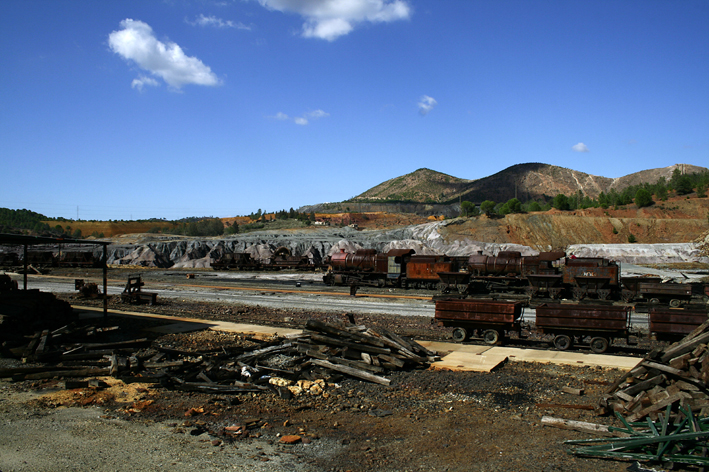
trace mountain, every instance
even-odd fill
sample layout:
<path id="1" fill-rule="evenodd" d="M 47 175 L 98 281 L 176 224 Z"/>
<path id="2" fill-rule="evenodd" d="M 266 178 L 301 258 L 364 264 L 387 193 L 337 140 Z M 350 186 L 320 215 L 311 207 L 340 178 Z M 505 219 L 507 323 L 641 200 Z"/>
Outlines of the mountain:
<path id="1" fill-rule="evenodd" d="M 592 198 L 597 198 L 600 193 L 613 189 L 620 191 L 629 186 L 645 183 L 655 183 L 661 176 L 669 180 L 674 170 L 679 167 L 684 173 L 705 172 L 707 168 L 683 164 L 677 164 L 668 167 L 641 171 L 618 178 L 610 178 L 588 174 L 570 169 L 541 163 L 527 163 L 512 166 L 488 177 L 475 180 L 468 180 L 452 176 L 424 168 L 408 174 L 388 180 L 353 198 L 351 202 L 383 202 L 406 201 L 422 203 L 451 203 L 464 200 L 480 203 L 485 200 L 500 202 L 516 197 L 523 201 L 552 197 L 558 194 L 571 195 L 579 191 Z"/>
<path id="2" fill-rule="evenodd" d="M 392 200 L 420 202 L 441 203 L 456 199 L 459 194 L 467 189 L 473 181 L 459 178 L 425 168 L 421 168 L 411 173 L 388 180 L 370 189 L 353 199 L 353 201 L 364 200 Z"/>

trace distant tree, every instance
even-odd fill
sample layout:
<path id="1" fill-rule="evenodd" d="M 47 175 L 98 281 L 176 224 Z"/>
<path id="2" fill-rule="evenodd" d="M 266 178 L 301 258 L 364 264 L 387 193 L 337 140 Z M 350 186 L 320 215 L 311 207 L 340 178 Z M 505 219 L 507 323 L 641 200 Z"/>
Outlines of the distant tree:
<path id="1" fill-rule="evenodd" d="M 704 185 L 698 185 L 696 189 L 697 197 L 700 198 L 706 198 L 706 193 L 707 187 Z"/>
<path id="2" fill-rule="evenodd" d="M 239 226 L 238 224 L 235 220 L 231 225 L 225 228 L 223 234 L 229 235 L 234 234 L 238 234 L 239 232 Z"/>
<path id="3" fill-rule="evenodd" d="M 506 204 L 508 207 L 510 213 L 521 213 L 522 211 L 522 205 L 520 201 L 516 198 L 513 198 L 507 201 Z"/>
<path id="4" fill-rule="evenodd" d="M 493 201 L 489 200 L 486 200 L 481 203 L 480 207 L 480 211 L 485 214 L 485 215 L 490 216 L 492 212 L 493 212 L 496 205 L 497 204 Z"/>
<path id="5" fill-rule="evenodd" d="M 535 201 L 533 201 L 529 203 L 527 207 L 527 211 L 532 212 L 537 212 L 542 210 L 542 209 L 539 203 Z"/>
<path id="6" fill-rule="evenodd" d="M 552 207 L 559 210 L 566 211 L 570 209 L 570 205 L 568 197 L 562 194 L 559 194 L 553 198 Z"/>
<path id="7" fill-rule="evenodd" d="M 685 195 L 691 193 L 693 189 L 692 181 L 690 177 L 686 175 L 682 175 L 676 183 L 675 190 L 678 195 Z"/>
<path id="8" fill-rule="evenodd" d="M 636 237 L 632 234 L 631 233 L 628 237 L 628 243 L 632 243 L 631 244 L 636 242 Z"/>
<path id="9" fill-rule="evenodd" d="M 477 210 L 477 208 L 474 203 L 473 203 L 469 201 L 464 201 L 462 202 L 461 203 L 461 212 L 460 216 L 466 217 L 471 216 L 476 216 L 472 213 Z"/>
<path id="10" fill-rule="evenodd" d="M 641 188 L 636 192 L 634 201 L 638 208 L 646 207 L 651 205 L 655 202 L 653 202 L 651 193 L 645 188 Z"/>

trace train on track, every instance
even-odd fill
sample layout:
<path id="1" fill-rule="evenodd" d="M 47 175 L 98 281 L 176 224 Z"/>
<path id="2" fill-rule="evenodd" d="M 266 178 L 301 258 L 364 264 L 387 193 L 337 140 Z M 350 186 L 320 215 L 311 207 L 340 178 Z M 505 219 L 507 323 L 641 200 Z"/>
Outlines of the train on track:
<path id="1" fill-rule="evenodd" d="M 90 267 L 97 268 L 102 267 L 100 257 L 96 257 L 92 251 L 76 251 L 78 250 L 56 252 L 52 250 L 39 249 L 27 251 L 27 264 L 36 268 L 67 267 Z M 24 262 L 20 254 L 13 252 L 0 252 L 0 267 L 9 268 L 14 268 L 22 266 Z"/>
<path id="2" fill-rule="evenodd" d="M 255 258 L 249 253 L 225 253 L 211 263 L 211 267 L 216 270 L 248 270 L 252 271 L 292 269 L 305 271 L 319 269 L 320 265 L 316 264 L 307 256 L 294 256 L 289 248 L 285 247 L 278 247 L 270 259 L 263 261 Z"/>
<path id="3" fill-rule="evenodd" d="M 595 305 L 580 303 L 550 303 L 537 306 L 534 327 L 522 320 L 524 302 L 475 299 L 438 299 L 433 322 L 441 326 L 454 327 L 452 335 L 454 341 L 463 342 L 473 337 L 481 338 L 486 344 L 499 345 L 512 335 L 520 339 L 527 337 L 532 331 L 550 339 L 556 349 L 565 351 L 576 345 L 586 345 L 595 353 L 605 353 L 615 340 L 622 339 L 629 345 L 636 344 L 641 332 L 631 328 L 630 317 L 633 310 L 631 306 Z M 707 320 L 707 310 L 694 310 L 653 307 L 648 311 L 649 335 L 658 341 L 675 341 L 682 338 Z"/>
<path id="4" fill-rule="evenodd" d="M 411 249 L 395 249 L 383 254 L 371 249 L 362 249 L 352 253 L 341 252 L 331 255 L 328 261 L 328 270 L 322 281 L 329 285 L 362 285 L 436 289 L 445 294 L 458 293 L 462 296 L 485 296 L 500 294 L 528 299 L 561 299 L 636 302 L 652 305 L 663 304 L 678 307 L 694 303 L 706 303 L 709 298 L 709 284 L 696 284 L 663 283 L 658 277 L 622 277 L 619 264 L 604 258 L 585 258 L 569 257 L 562 251 L 543 252 L 535 256 L 523 256 L 518 251 L 502 251 L 496 256 L 485 256 L 482 252 L 466 257 L 418 255 Z"/>

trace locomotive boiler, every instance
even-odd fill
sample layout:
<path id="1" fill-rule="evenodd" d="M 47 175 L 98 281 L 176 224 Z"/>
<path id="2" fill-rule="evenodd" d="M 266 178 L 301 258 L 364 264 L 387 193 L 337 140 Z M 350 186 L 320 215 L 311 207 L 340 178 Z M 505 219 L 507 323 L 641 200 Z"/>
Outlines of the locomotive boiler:
<path id="1" fill-rule="evenodd" d="M 385 253 L 378 253 L 373 249 L 361 249 L 353 253 L 347 253 L 343 250 L 330 256 L 328 273 L 322 278 L 327 285 L 368 285 L 380 287 L 388 286 L 436 289 L 440 281 L 439 272 L 459 271 L 459 261 L 448 256 L 428 255 L 416 255 L 414 249 L 393 249 Z"/>

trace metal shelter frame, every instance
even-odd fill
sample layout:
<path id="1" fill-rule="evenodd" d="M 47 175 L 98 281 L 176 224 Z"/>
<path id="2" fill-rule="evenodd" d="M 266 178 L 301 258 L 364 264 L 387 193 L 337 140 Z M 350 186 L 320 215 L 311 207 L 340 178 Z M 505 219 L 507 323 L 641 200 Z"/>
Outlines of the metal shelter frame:
<path id="1" fill-rule="evenodd" d="M 101 265 L 103 273 L 103 313 L 106 318 L 108 314 L 107 279 L 107 247 L 111 242 L 83 240 L 64 238 L 57 238 L 21 235 L 9 234 L 0 234 L 0 245 L 19 245 L 23 246 L 23 283 L 24 281 L 23 289 L 27 291 L 28 279 L 27 281 L 28 267 L 28 247 L 36 245 L 57 245 L 61 254 L 61 244 L 71 244 L 86 245 L 103 246 L 103 252 L 101 260 Z"/>

